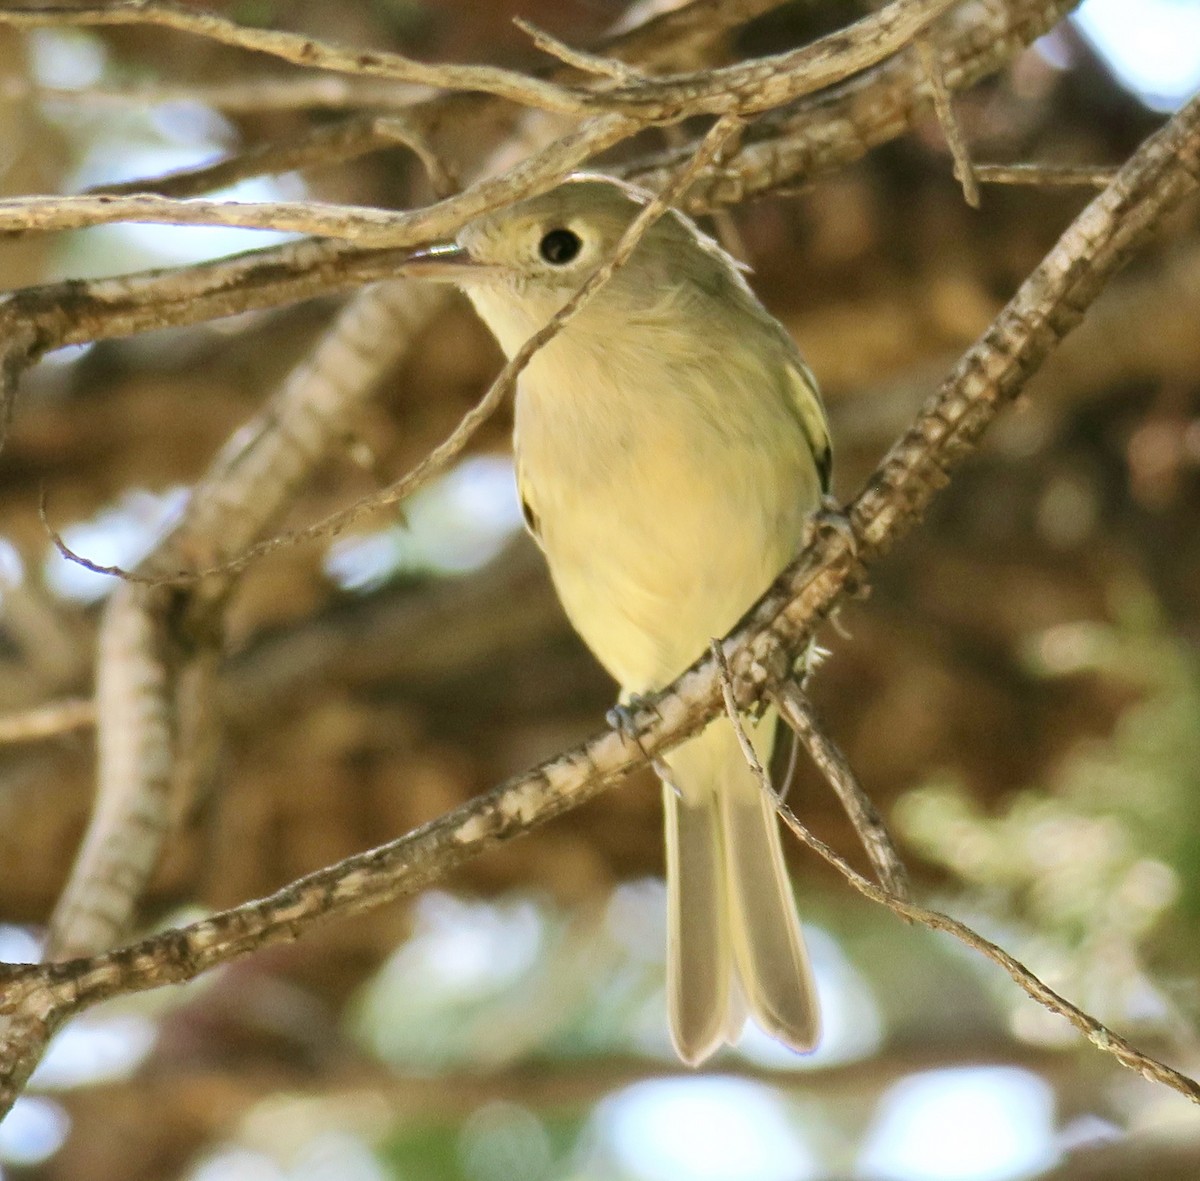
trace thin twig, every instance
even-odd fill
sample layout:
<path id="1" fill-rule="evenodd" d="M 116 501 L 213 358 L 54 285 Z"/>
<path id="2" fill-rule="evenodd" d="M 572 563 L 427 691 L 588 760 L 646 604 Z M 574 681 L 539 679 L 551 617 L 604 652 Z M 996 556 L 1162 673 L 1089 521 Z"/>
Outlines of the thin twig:
<path id="1" fill-rule="evenodd" d="M 0 97 L 7 101 L 35 100 L 63 104 L 101 104 L 142 109 L 155 104 L 191 102 L 233 113 L 322 109 L 332 110 L 409 108 L 414 102 L 414 86 L 373 78 L 327 74 L 314 76 L 274 77 L 211 84 L 171 85 L 160 83 L 120 88 L 97 86 L 84 89 L 38 86 L 16 77 L 0 80 Z M 650 69 L 667 69 L 704 64 L 705 51 L 730 31 L 779 6 L 785 0 L 691 0 L 680 7 L 657 13 L 634 27 L 623 27 L 602 42 L 604 50 Z"/>
<path id="2" fill-rule="evenodd" d="M 765 794 L 792 833 L 841 873 L 857 891 L 908 921 L 949 933 L 1002 968 L 1033 1000 L 1067 1019 L 1100 1049 L 1115 1056 L 1125 1066 L 1170 1087 L 1200 1105 L 1200 1083 L 1144 1053 L 1049 987 L 1014 957 L 958 920 L 915 904 L 910 900 L 907 878 L 897 858 L 895 868 L 900 874 L 901 893 L 879 887 L 858 873 L 838 853 L 810 832 L 777 794 L 743 726 L 735 698 L 735 686 L 721 641 L 713 640 L 710 651 L 717 670 L 725 712 L 733 726 L 744 755 Z M 793 681 L 785 682 L 770 695 L 778 705 L 785 694 L 790 710 L 798 711 L 803 721 L 797 731 L 807 745 L 811 732 L 822 738 L 820 730 L 811 725 L 811 711 Z M 874 809 L 855 781 L 855 794 L 874 814 Z M 844 764 L 843 756 L 833 748 L 838 761 Z M 888 841 L 888 850 L 896 856 Z M 831 774 L 830 782 L 838 786 Z"/>
<path id="3" fill-rule="evenodd" d="M 76 553 L 66 543 L 59 532 L 51 524 L 48 517 L 47 491 L 44 483 L 39 490 L 38 517 L 49 539 L 61 557 L 94 574 L 115 577 L 128 577 L 122 567 L 113 565 L 103 565 Z"/>
<path id="4" fill-rule="evenodd" d="M 111 4 L 67 9 L 0 9 L 0 25 L 24 28 L 52 25 L 154 25 L 200 36 L 234 47 L 267 54 L 298 65 L 449 90 L 484 93 L 552 112 L 576 114 L 605 110 L 635 115 L 646 122 L 673 121 L 687 114 L 750 114 L 767 110 L 842 80 L 896 52 L 959 0 L 896 0 L 845 29 L 795 51 L 716 70 L 633 82 L 596 92 L 572 87 L 494 67 L 425 64 L 395 53 L 358 50 L 288 32 L 244 27 L 216 14 L 194 10 L 167 0 L 114 0 Z"/>
<path id="5" fill-rule="evenodd" d="M 998 164 L 977 163 L 974 167 L 974 175 L 982 183 L 1045 186 L 1081 186 L 1102 188 L 1111 182 L 1117 171 L 1115 167 L 1102 166 L 1041 164 L 1032 162 L 1028 163 Z"/>
<path id="6" fill-rule="evenodd" d="M 644 73 L 619 60 L 572 48 L 520 16 L 512 18 L 514 25 L 527 35 L 538 49 L 561 62 L 583 73 L 601 76 L 627 83 L 645 77 Z"/>
<path id="7" fill-rule="evenodd" d="M 214 263 L 68 285 L 47 285 L 12 293 L 0 300 L 0 319 L 9 338 L 26 320 L 44 349 L 204 320 L 299 299 L 383 277 L 388 261 L 382 254 L 369 256 L 337 242 L 298 242 L 239 255 Z M 871 71 L 851 87 L 838 88 L 797 109 L 798 127 L 786 123 L 769 129 L 769 137 L 741 144 L 734 159 L 702 173 L 685 202 L 693 212 L 707 211 L 802 178 L 818 175 L 860 157 L 869 147 L 902 133 L 912 118 L 914 89 L 925 85 L 924 76 L 903 53 Z M 959 89 L 991 71 L 1046 28 L 1077 0 L 1057 0 L 1050 6 L 1030 0 L 1008 0 L 1002 25 L 990 6 L 974 2 L 955 15 L 954 38 L 942 47 L 942 62 L 948 85 Z M 492 208 L 551 184 L 582 161 L 569 147 L 559 155 L 557 145 L 544 156 L 545 169 L 532 160 L 519 177 L 500 178 L 486 193 L 474 189 L 480 207 Z M 620 170 L 652 189 L 661 186 L 689 155 L 692 145 Z M 422 230 L 429 238 L 451 235 L 475 205 L 450 211 L 434 205 Z M 675 18 L 711 9 L 713 0 L 705 0 L 650 22 L 670 43 Z M 636 29 L 617 40 L 632 47 L 642 42 Z M 1046 183 L 1056 183 L 1054 166 L 1038 166 Z M 981 177 L 1012 166 L 982 165 L 976 168 Z M 1063 183 L 1076 183 L 1072 170 L 1063 168 Z M 1089 184 L 1104 179 L 1090 169 Z M 176 293 L 172 290 L 176 277 L 185 285 Z M 343 82 L 333 77 L 315 81 Z"/>
<path id="8" fill-rule="evenodd" d="M 1123 1065 L 1153 1082 L 1164 1084 L 1195 1103 L 1200 1105 L 1200 1083 L 1146 1054 L 1048 986 L 1017 959 L 961 922 L 942 913 L 925 908 L 879 887 L 858 873 L 835 851 L 810 832 L 781 800 L 776 802 L 777 809 L 784 822 L 796 837 L 836 869 L 859 893 L 909 921 L 949 934 L 1001 967 L 1022 990 L 1043 1007 L 1064 1017 L 1097 1048 L 1113 1056 Z"/>
<path id="9" fill-rule="evenodd" d="M 710 641 L 709 652 L 715 664 L 726 716 L 731 723 L 744 758 L 765 792 L 774 800 L 776 796 L 769 774 L 763 766 L 741 720 L 736 700 L 736 688 L 721 641 L 715 638 Z"/>
<path id="10" fill-rule="evenodd" d="M 82 88 L 66 88 L 38 85 L 15 75 L 0 80 L 0 99 L 6 102 L 38 102 L 71 108 L 77 107 L 144 110 L 164 104 L 197 103 L 230 114 L 305 111 L 403 110 L 411 107 L 423 92 L 418 88 L 380 79 L 326 74 L 322 75 L 287 77 L 269 76 L 215 83 L 172 84 L 160 81 L 123 86 L 99 85 Z"/>
<path id="11" fill-rule="evenodd" d="M 101 104 L 142 108 L 156 104 L 191 102 L 233 113 L 307 109 L 346 110 L 356 108 L 393 109 L 412 105 L 415 87 L 382 79 L 329 74 L 312 76 L 272 77 L 210 84 L 176 85 L 157 84 L 123 87 L 59 88 L 35 85 L 15 76 L 0 81 L 0 97 L 7 101 L 37 100 L 62 104 Z M 681 6 L 658 13 L 630 28 L 624 28 L 603 40 L 604 49 L 649 68 L 677 68 L 703 62 L 705 51 L 731 30 L 780 5 L 785 0 L 691 0 Z"/>
<path id="12" fill-rule="evenodd" d="M 927 76 L 914 49 L 910 46 L 856 77 L 770 114 L 750 127 L 734 158 L 704 172 L 685 200 L 686 211 L 696 214 L 745 201 L 766 192 L 786 193 L 818 176 L 832 173 L 907 130 L 926 112 L 920 96 L 928 93 Z M 1052 27 L 1081 0 L 967 0 L 926 36 L 937 45 L 942 75 L 951 92 L 961 91 L 999 68 Z M 668 151 L 657 158 L 639 160 L 621 173 L 651 189 L 682 157 L 682 151 Z"/>
<path id="13" fill-rule="evenodd" d="M 221 189 L 248 178 L 339 164 L 397 144 L 409 147 L 420 160 L 438 197 L 448 196 L 458 187 L 451 172 L 433 151 L 413 119 L 405 112 L 395 114 L 351 117 L 327 126 L 317 126 L 287 140 L 257 145 L 198 166 L 179 169 L 160 175 L 94 186 L 84 190 L 81 196 L 149 194 L 186 199 Z"/>
<path id="14" fill-rule="evenodd" d="M 881 816 L 862 786 L 845 756 L 828 735 L 816 714 L 811 702 L 794 680 L 787 680 L 770 694 L 782 717 L 793 730 L 828 783 L 832 786 L 870 858 L 879 880 L 891 895 L 906 899 L 911 897 L 907 871 Z"/>
<path id="15" fill-rule="evenodd" d="M 76 7 L 0 8 L 0 27 L 27 28 L 70 25 L 101 26 L 155 26 L 201 37 L 232 47 L 267 55 L 299 66 L 441 89 L 488 93 L 522 104 L 563 113 L 579 113 L 583 107 L 578 97 L 556 84 L 492 66 L 429 65 L 396 53 L 356 49 L 286 31 L 248 27 L 220 15 L 165 0 L 112 0 L 106 4 Z"/>
<path id="16" fill-rule="evenodd" d="M 646 79 L 584 94 L 586 108 L 624 113 L 652 123 L 672 122 L 689 115 L 735 113 L 749 115 L 771 110 L 840 82 L 898 53 L 959 0 L 893 0 L 889 4 L 849 26 L 794 51 L 696 73 Z"/>
<path id="17" fill-rule="evenodd" d="M 966 203 L 974 209 L 980 208 L 981 196 L 966 141 L 954 111 L 952 101 L 935 48 L 927 39 L 922 38 L 916 42 L 917 52 L 927 76 L 937 117 L 954 162 L 955 175 L 960 181 Z"/>
<path id="18" fill-rule="evenodd" d="M 11 745 L 42 740 L 90 727 L 95 723 L 95 704 L 89 699 L 72 699 L 50 703 L 17 713 L 0 716 L 0 745 Z"/>
<path id="19" fill-rule="evenodd" d="M 636 122 L 615 114 L 588 120 L 501 175 L 484 178 L 459 193 L 423 208 L 405 212 L 313 202 L 236 202 L 205 200 L 178 200 L 150 195 L 117 197 L 97 196 L 16 198 L 0 200 L 0 231 L 29 232 L 75 229 L 127 221 L 161 224 L 187 224 L 265 229 L 312 234 L 355 241 L 366 246 L 412 246 L 454 233 L 467 220 L 526 196 L 546 190 L 591 157 L 626 138 L 639 128 Z"/>

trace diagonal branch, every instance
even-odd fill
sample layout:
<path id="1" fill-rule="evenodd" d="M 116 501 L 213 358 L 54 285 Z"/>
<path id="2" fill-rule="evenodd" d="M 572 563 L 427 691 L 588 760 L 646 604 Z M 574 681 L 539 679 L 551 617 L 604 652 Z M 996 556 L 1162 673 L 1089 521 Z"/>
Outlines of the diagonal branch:
<path id="1" fill-rule="evenodd" d="M 1065 1018 L 1097 1048 L 1112 1055 L 1124 1066 L 1150 1080 L 1168 1086 L 1200 1106 L 1200 1084 L 1190 1077 L 1148 1055 L 1048 986 L 1012 955 L 965 924 L 945 914 L 918 905 L 879 887 L 855 871 L 840 855 L 805 828 L 785 803 L 777 801 L 777 809 L 784 822 L 796 837 L 841 873 L 852 887 L 870 900 L 886 907 L 902 918 L 951 935 L 1002 968 L 1027 995 L 1047 1009 Z"/>
<path id="2" fill-rule="evenodd" d="M 587 95 L 586 104 L 590 109 L 622 112 L 652 122 L 674 122 L 689 115 L 735 113 L 748 115 L 767 111 L 816 92 L 863 71 L 901 50 L 959 0 L 894 0 L 881 10 L 799 49 L 726 67 L 608 87 Z"/>
<path id="3" fill-rule="evenodd" d="M 915 47 L 909 47 L 851 79 L 775 111 L 751 125 L 738 151 L 702 176 L 689 195 L 687 209 L 694 213 L 743 201 L 752 196 L 800 184 L 857 160 L 875 147 L 904 133 L 933 106 L 929 78 Z M 1076 7 L 1080 0 L 970 0 L 956 8 L 926 34 L 946 89 L 952 93 L 966 88 L 999 69 Z M 687 145 L 653 160 L 642 160 L 629 167 L 626 174 L 653 189 L 665 169 L 674 167 Z"/>
<path id="4" fill-rule="evenodd" d="M 229 46 L 270 56 L 300 66 L 441 89 L 489 93 L 521 104 L 564 113 L 579 112 L 581 103 L 570 91 L 553 83 L 496 67 L 480 66 L 431 65 L 391 52 L 360 50 L 290 32 L 242 25 L 218 14 L 166 0 L 115 0 L 106 4 L 74 7 L 0 8 L 0 27 L 25 28 L 72 25 L 101 26 L 155 26 L 201 37 Z"/>
<path id="5" fill-rule="evenodd" d="M 950 934 L 1001 967 L 1021 989 L 1045 1008 L 1067 1019 L 1097 1047 L 1114 1055 L 1122 1065 L 1171 1088 L 1200 1105 L 1200 1083 L 1149 1056 L 1049 987 L 1012 955 L 965 924 L 946 915 L 914 904 L 908 896 L 906 880 L 901 876 L 892 887 L 881 888 L 855 871 L 843 857 L 814 835 L 798 819 L 776 792 L 746 733 L 736 704 L 734 685 L 721 643 L 713 640 L 712 653 L 719 673 L 723 703 L 749 767 L 785 824 L 799 840 L 833 866 L 861 894 L 908 921 Z M 795 686 L 793 681 L 782 686 L 784 691 Z"/>
<path id="6" fill-rule="evenodd" d="M 845 756 L 824 731 L 810 701 L 796 681 L 786 681 L 770 695 L 782 718 L 792 729 L 838 797 L 869 857 L 878 880 L 892 896 L 908 899 L 910 895 L 907 871 L 875 806 L 863 788 Z"/>
<path id="7" fill-rule="evenodd" d="M 345 118 L 329 125 L 319 125 L 286 139 L 259 144 L 203 164 L 178 169 L 156 176 L 99 185 L 86 189 L 82 195 L 105 195 L 153 194 L 176 198 L 189 198 L 229 186 L 250 177 L 332 166 L 387 147 L 406 146 L 420 159 L 436 193 L 443 197 L 455 191 L 455 181 L 426 141 L 426 137 L 410 110 L 387 115 L 362 115 Z"/>
<path id="8" fill-rule="evenodd" d="M 152 25 L 200 36 L 223 44 L 276 57 L 296 65 L 452 91 L 480 92 L 548 111 L 576 115 L 599 111 L 625 112 L 648 122 L 673 121 L 691 114 L 749 114 L 766 110 L 844 79 L 894 53 L 960 0 L 895 0 L 851 26 L 795 51 L 711 71 L 673 76 L 591 91 L 491 66 L 433 65 L 388 52 L 358 50 L 284 31 L 245 27 L 217 14 L 162 0 L 116 0 L 108 5 L 73 8 L 0 9 L 0 25 L 23 28 L 51 25 Z"/>
<path id="9" fill-rule="evenodd" d="M 93 280 L 68 280 L 22 288 L 0 294 L 0 333 L 11 344 L 22 333 L 33 357 L 65 346 L 126 336 L 167 327 L 185 326 L 349 290 L 394 276 L 408 249 L 367 250 L 341 242 L 315 238 L 228 256 L 213 262 L 158 269 Z"/>
<path id="10" fill-rule="evenodd" d="M 738 202 L 750 193 L 800 183 L 818 173 L 845 164 L 905 130 L 931 100 L 928 71 L 906 50 L 846 83 L 790 105 L 760 122 L 720 165 L 708 169 L 693 188 L 689 208 L 698 212 Z M 968 0 L 937 29 L 935 67 L 948 89 L 961 91 L 1001 66 L 1055 23 L 1079 0 Z M 178 197 L 195 196 L 241 177 L 344 158 L 387 146 L 389 117 L 357 116 L 330 127 L 318 127 L 286 143 L 254 146 L 199 168 L 107 186 L 104 191 L 156 193 Z M 724 31 L 776 5 L 770 0 L 695 0 L 690 4 L 655 17 L 643 25 L 604 41 L 604 50 L 614 58 L 636 61 L 641 69 L 676 64 L 708 47 Z M 433 126 L 443 120 L 452 101 L 454 126 L 483 124 L 494 114 L 495 100 L 483 95 L 434 98 L 395 115 L 411 133 L 411 147 L 419 151 Z M 658 152 L 623 165 L 622 173 L 657 189 L 690 152 L 678 145 L 665 157 Z M 271 88 L 284 85 L 278 78 L 240 85 L 252 110 L 273 104 Z M 1063 171 L 1059 183 L 1108 183 L 1112 170 L 1096 181 L 1096 170 Z M 208 105 L 229 107 L 236 97 L 203 89 L 190 96 Z M 292 96 L 296 105 L 330 105 L 333 98 L 305 90 Z M 435 154 L 427 150 L 422 157 L 437 187 L 441 169 Z M 387 106 L 381 95 L 361 94 L 359 106 Z M 984 177 L 983 171 L 998 166 L 978 166 L 980 180 L 1009 180 L 1009 171 Z M 137 92 L 130 99 L 143 104 L 155 97 Z M 331 84 L 345 79 L 327 77 L 305 80 Z M 354 105 L 346 95 L 338 106 Z M 178 95 L 163 92 L 161 101 Z"/>
<path id="11" fill-rule="evenodd" d="M 793 656 L 804 648 L 821 620 L 860 578 L 861 568 L 887 551 L 920 517 L 953 470 L 972 454 L 987 426 L 1024 385 L 1130 255 L 1146 242 L 1158 219 L 1200 187 L 1200 103 L 1197 97 L 1140 147 L 1105 190 L 1086 207 L 977 343 L 967 352 L 848 508 L 849 533 L 825 532 L 785 571 L 722 646 L 737 687 L 736 706 L 744 709 L 790 676 Z M 10 966 L 1 973 L 0 1013 L 11 1017 L 11 1031 L 0 1055 L 0 1102 L 10 1104 L 29 1070 L 28 1047 L 42 1042 L 70 1015 L 110 997 L 186 980 L 261 947 L 296 939 L 313 922 L 374 907 L 434 882 L 467 860 L 585 801 L 699 729 L 721 709 L 721 672 L 710 656 L 698 662 L 633 715 L 631 733 L 606 732 L 398 840 L 316 872 L 265 898 L 111 952 L 56 964 Z M 1097 1033 L 1096 1043 L 1121 1057 L 1121 1046 Z M 1197 1100 L 1195 1084 L 1183 1093 Z"/>
<path id="12" fill-rule="evenodd" d="M 499 176 L 486 177 L 453 196 L 421 209 L 404 212 L 313 202 L 247 202 L 175 199 L 151 195 L 117 196 L 31 197 L 0 200 L 0 232 L 42 232 L 77 229 L 120 222 L 205 225 L 284 231 L 340 238 L 371 246 L 410 246 L 455 232 L 465 221 L 516 199 L 545 191 L 586 160 L 623 140 L 640 128 L 636 121 L 617 115 L 603 115 L 585 122 Z"/>

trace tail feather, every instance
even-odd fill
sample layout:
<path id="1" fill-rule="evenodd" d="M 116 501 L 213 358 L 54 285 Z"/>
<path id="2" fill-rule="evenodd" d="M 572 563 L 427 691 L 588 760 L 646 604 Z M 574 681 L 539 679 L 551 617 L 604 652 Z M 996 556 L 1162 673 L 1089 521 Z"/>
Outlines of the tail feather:
<path id="1" fill-rule="evenodd" d="M 726 1040 L 731 981 L 727 968 L 730 954 L 723 850 L 720 844 L 720 820 L 717 799 L 713 793 L 685 794 L 670 783 L 664 783 L 668 895 L 668 1002 L 672 1040 L 681 1059 L 689 1065 L 698 1065 Z"/>
<path id="2" fill-rule="evenodd" d="M 774 807 L 743 760 L 741 767 L 749 784 L 733 778 L 738 766 L 727 767 L 728 780 L 722 785 L 721 798 L 730 929 L 734 965 L 749 1012 L 764 1031 L 796 1051 L 808 1051 L 814 1048 L 820 1031 L 815 993 L 794 899 L 784 862 Z"/>
<path id="3" fill-rule="evenodd" d="M 667 845 L 668 907 L 668 1005 L 673 1040 L 682 1060 L 696 1066 L 724 1042 L 736 1041 L 746 1011 L 766 1032 L 796 1050 L 811 1050 L 819 1035 L 816 999 L 792 891 L 785 867 L 774 808 L 744 758 L 731 724 L 722 718 L 667 757 L 673 781 L 664 785 Z M 754 742 L 764 764 L 769 757 L 776 720 L 772 714 L 756 727 Z"/>

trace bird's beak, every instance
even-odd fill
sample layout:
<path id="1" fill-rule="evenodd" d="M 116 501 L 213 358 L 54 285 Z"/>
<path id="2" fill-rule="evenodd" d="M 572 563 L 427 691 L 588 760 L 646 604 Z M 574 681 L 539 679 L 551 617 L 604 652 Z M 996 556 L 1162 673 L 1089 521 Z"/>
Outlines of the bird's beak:
<path id="1" fill-rule="evenodd" d="M 399 265 L 399 273 L 404 276 L 443 282 L 459 282 L 492 269 L 474 259 L 467 250 L 455 243 L 444 243 L 431 246 L 413 253 Z"/>

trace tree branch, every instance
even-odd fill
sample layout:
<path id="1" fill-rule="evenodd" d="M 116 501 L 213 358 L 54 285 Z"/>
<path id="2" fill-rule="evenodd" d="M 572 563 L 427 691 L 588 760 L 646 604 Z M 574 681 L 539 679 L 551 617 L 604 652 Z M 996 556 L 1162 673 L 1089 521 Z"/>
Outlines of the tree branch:
<path id="1" fill-rule="evenodd" d="M 862 787 L 844 755 L 823 730 L 810 701 L 795 680 L 786 681 L 770 694 L 783 719 L 793 730 L 815 764 L 837 795 L 869 857 L 879 880 L 891 896 L 908 899 L 910 892 L 907 872 L 880 814 Z"/>
<path id="2" fill-rule="evenodd" d="M 394 276 L 408 249 L 367 250 L 345 243 L 318 239 L 295 242 L 229 256 L 215 262 L 144 271 L 117 277 L 83 281 L 70 280 L 23 288 L 0 294 L 0 330 L 9 344 L 22 334 L 33 359 L 45 352 L 70 345 L 127 336 L 162 328 L 190 325 L 353 289 Z"/>
<path id="3" fill-rule="evenodd" d="M 449 196 L 457 186 L 449 172 L 430 147 L 423 132 L 410 110 L 388 115 L 355 116 L 310 129 L 287 140 L 259 144 L 201 165 L 178 169 L 156 176 L 94 186 L 81 195 L 107 195 L 154 194 L 165 197 L 190 198 L 231 185 L 244 179 L 343 163 L 374 151 L 403 144 L 419 157 L 438 196 Z"/>
<path id="4" fill-rule="evenodd" d="M 265 54 L 302 66 L 447 90 L 484 93 L 543 110 L 576 115 L 599 111 L 624 112 L 647 122 L 673 121 L 691 114 L 754 114 L 828 86 L 881 60 L 905 44 L 959 0 L 894 0 L 879 11 L 802 49 L 720 69 L 642 81 L 593 92 L 490 66 L 428 65 L 395 53 L 356 50 L 288 32 L 244 27 L 221 16 L 162 0 L 115 0 L 109 5 L 74 8 L 0 9 L 0 25 L 23 28 L 51 25 L 152 25 L 200 36 L 226 45 Z"/>
<path id="5" fill-rule="evenodd" d="M 359 50 L 289 32 L 244 26 L 218 14 L 164 0 L 114 0 L 108 4 L 74 7 L 0 8 L 0 26 L 31 28 L 54 26 L 155 26 L 205 38 L 231 47 L 263 54 L 300 66 L 439 89 L 487 93 L 525 105 L 563 113 L 580 113 L 584 106 L 568 88 L 508 70 L 486 66 L 429 65 L 396 53 Z"/>
<path id="6" fill-rule="evenodd" d="M 198 322 L 350 288 L 394 274 L 400 248 L 369 253 L 345 242 L 297 242 L 238 255 L 217 262 L 94 281 L 44 285 L 10 293 L 0 301 L 0 320 L 10 341 L 28 323 L 33 355 L 65 345 Z M 704 171 L 685 202 L 695 211 L 718 208 L 785 183 L 797 183 L 860 157 L 873 145 L 901 133 L 920 109 L 925 76 L 907 52 L 791 111 L 785 123 L 755 129 L 719 167 Z M 1017 49 L 1047 29 L 1076 0 L 1009 0 L 1003 5 L 976 0 L 954 14 L 951 26 L 939 43 L 940 64 L 950 89 L 960 89 L 999 66 Z M 463 204 L 431 206 L 406 238 L 417 241 L 453 233 L 465 218 L 551 185 L 588 155 L 554 146 L 541 166 L 534 157 L 520 178 L 492 178 Z M 975 172 L 981 181 L 1105 184 L 1114 171 L 1049 166 L 978 165 Z M 683 148 L 621 168 L 621 172 L 652 188 L 660 187 L 692 151 Z M 249 175 L 249 166 L 235 156 L 179 178 L 184 189 L 231 175 Z M 705 0 L 655 20 L 652 26 L 697 7 L 729 13 L 718 0 Z M 609 42 L 630 52 L 643 40 L 640 29 Z M 225 224 L 221 204 L 213 203 L 209 224 Z M 256 159 L 271 162 L 269 144 Z M 243 206 L 242 217 L 257 207 Z"/>
<path id="7" fill-rule="evenodd" d="M 854 78 L 766 115 L 748 129 L 738 150 L 699 178 L 685 205 L 693 214 L 742 202 L 753 196 L 798 185 L 857 160 L 873 148 L 904 133 L 932 107 L 933 98 L 928 75 L 915 48 L 910 46 Z M 949 13 L 924 35 L 933 49 L 946 89 L 954 94 L 999 69 L 1076 7 L 1080 0 L 970 0 Z M 665 169 L 675 166 L 686 146 L 629 166 L 622 173 L 653 189 Z"/>
<path id="8" fill-rule="evenodd" d="M 80 729 L 90 728 L 95 723 L 95 707 L 91 699 L 70 699 L 52 702 L 17 713 L 0 715 L 0 745 L 5 745 L 34 742 Z"/>
<path id="9" fill-rule="evenodd" d="M 777 811 L 794 835 L 836 869 L 861 894 L 907 920 L 949 934 L 1002 968 L 1027 995 L 1047 1009 L 1064 1017 L 1097 1048 L 1112 1055 L 1124 1066 L 1150 1080 L 1168 1086 L 1200 1106 L 1200 1083 L 1146 1054 L 1049 987 L 1016 958 L 963 923 L 945 914 L 922 907 L 880 888 L 857 872 L 836 852 L 809 832 L 782 801 L 777 801 Z"/>

